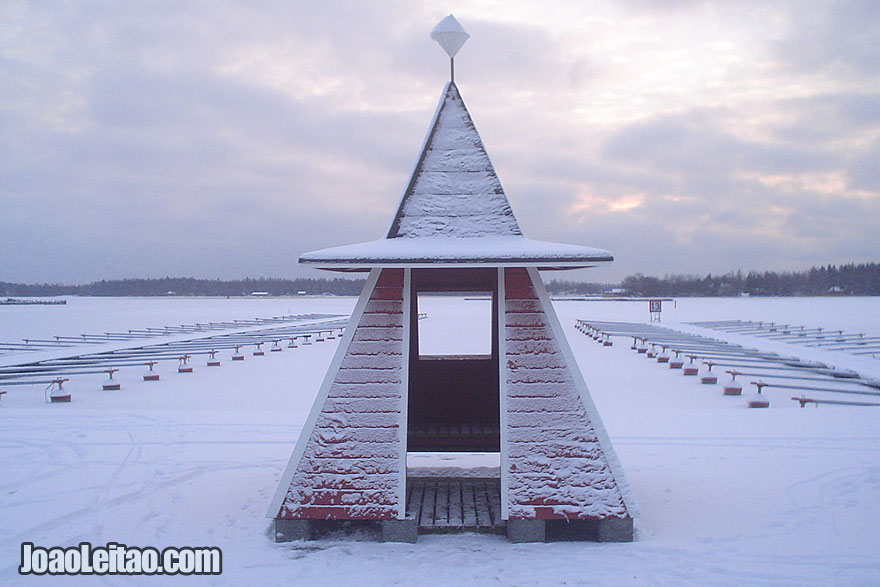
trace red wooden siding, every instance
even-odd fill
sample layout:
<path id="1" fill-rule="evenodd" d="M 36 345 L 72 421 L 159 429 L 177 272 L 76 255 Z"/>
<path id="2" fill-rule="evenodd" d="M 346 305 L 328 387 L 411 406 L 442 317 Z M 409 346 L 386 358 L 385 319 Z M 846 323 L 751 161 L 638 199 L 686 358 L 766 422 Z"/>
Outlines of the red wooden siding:
<path id="1" fill-rule="evenodd" d="M 504 319 L 506 378 L 506 425 L 508 518 L 513 519 L 597 519 L 628 516 L 623 499 L 608 465 L 569 369 L 577 366 L 568 366 L 526 269 L 508 268 L 504 272 L 505 280 Z"/>
<path id="2" fill-rule="evenodd" d="M 402 388 L 404 351 L 403 340 L 403 269 L 383 269 L 360 320 L 313 429 L 310 436 L 278 516 L 290 519 L 393 519 L 397 517 L 400 476 L 400 441 L 399 428 L 405 392 Z"/>

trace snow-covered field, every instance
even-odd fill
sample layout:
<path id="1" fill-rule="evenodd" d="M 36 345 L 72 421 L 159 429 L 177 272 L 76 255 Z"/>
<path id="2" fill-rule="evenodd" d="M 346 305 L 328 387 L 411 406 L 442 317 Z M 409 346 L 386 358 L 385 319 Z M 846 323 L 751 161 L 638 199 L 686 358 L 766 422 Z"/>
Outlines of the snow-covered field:
<path id="1" fill-rule="evenodd" d="M 275 545 L 265 512 L 335 348 L 333 341 L 231 363 L 225 355 L 220 370 L 197 366 L 193 375 L 175 373 L 176 364 L 161 365 L 161 382 L 142 382 L 139 367 L 120 371 L 121 392 L 100 391 L 101 375 L 76 376 L 67 385 L 74 397 L 72 404 L 45 404 L 41 388 L 10 386 L 0 405 L 0 582 L 23 583 L 16 571 L 23 540 L 45 546 L 116 542 L 138 546 L 220 546 L 224 552 L 222 576 L 162 578 L 102 577 L 101 583 L 162 582 L 227 585 L 256 584 L 319 585 L 371 584 L 574 585 L 878 585 L 880 576 L 880 408 L 824 406 L 800 409 L 785 390 L 769 390 L 770 410 L 745 410 L 742 398 L 723 397 L 717 386 L 704 386 L 632 353 L 623 339 L 606 349 L 574 330 L 575 319 L 648 321 L 647 303 L 562 301 L 554 303 L 641 508 L 633 544 L 558 543 L 513 545 L 497 535 L 422 535 L 415 546 L 349 539 Z M 71 298 L 66 306 L 0 306 L 0 341 L 309 312 L 346 314 L 354 307 L 354 298 L 208 299 L 113 299 Z M 664 326 L 695 320 L 770 320 L 880 335 L 880 298 L 808 298 L 799 299 L 686 299 L 664 305 Z M 450 342 L 456 321 L 471 325 L 484 319 L 486 302 L 458 300 L 432 301 L 422 326 L 435 340 Z M 785 346 L 786 354 L 804 354 L 878 378 L 880 360 Z M 41 578 L 47 582 L 97 583 L 98 578 Z"/>

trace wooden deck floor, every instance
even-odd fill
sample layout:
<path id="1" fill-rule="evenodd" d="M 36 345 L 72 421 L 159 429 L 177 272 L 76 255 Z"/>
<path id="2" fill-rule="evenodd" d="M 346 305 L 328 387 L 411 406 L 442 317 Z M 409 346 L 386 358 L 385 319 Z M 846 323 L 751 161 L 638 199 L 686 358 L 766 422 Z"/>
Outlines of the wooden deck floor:
<path id="1" fill-rule="evenodd" d="M 493 533 L 505 533 L 506 524 L 501 520 L 500 480 L 488 478 L 408 478 L 407 483 L 407 515 L 417 519 L 420 533 L 484 532 Z"/>

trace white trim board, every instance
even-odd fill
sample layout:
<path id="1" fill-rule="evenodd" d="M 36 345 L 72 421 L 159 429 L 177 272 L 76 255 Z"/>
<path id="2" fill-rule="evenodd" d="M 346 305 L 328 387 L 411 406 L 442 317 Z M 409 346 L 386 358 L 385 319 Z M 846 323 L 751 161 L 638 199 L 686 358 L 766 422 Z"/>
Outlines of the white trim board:
<path id="1" fill-rule="evenodd" d="M 497 272 L 498 284 L 497 290 L 498 300 L 498 352 L 499 374 L 499 402 L 500 416 L 499 429 L 500 433 L 501 515 L 502 520 L 507 520 L 509 516 L 509 456 L 507 443 L 508 439 L 507 428 L 507 379 L 506 334 L 506 308 L 505 269 L 500 267 Z"/>
<path id="2" fill-rule="evenodd" d="M 401 406 L 398 436 L 400 455 L 399 468 L 399 485 L 397 495 L 399 501 L 398 508 L 398 519 L 405 519 L 406 512 L 408 429 L 409 372 L 410 346 L 410 331 L 412 316 L 412 300 L 411 269 L 404 269 L 403 296 L 403 344 L 401 380 Z"/>

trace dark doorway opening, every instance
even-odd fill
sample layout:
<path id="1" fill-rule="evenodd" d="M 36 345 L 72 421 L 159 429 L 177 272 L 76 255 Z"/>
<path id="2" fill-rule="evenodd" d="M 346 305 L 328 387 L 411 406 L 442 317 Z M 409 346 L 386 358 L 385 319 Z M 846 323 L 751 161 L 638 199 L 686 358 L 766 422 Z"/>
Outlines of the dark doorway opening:
<path id="1" fill-rule="evenodd" d="M 408 406 L 408 452 L 498 452 L 500 448 L 500 431 L 497 270 L 492 268 L 464 268 L 460 269 L 412 269 Z M 452 354 L 435 355 L 421 354 L 419 346 L 419 302 L 420 294 L 445 294 L 454 293 L 491 298 L 491 343 L 487 354 Z M 476 328 L 486 327 L 477 323 Z"/>

